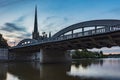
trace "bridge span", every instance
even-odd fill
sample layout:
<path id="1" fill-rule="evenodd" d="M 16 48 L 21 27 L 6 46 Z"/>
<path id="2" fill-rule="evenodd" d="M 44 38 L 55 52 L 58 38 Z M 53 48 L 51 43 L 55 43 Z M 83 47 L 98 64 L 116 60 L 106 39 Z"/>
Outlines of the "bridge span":
<path id="1" fill-rule="evenodd" d="M 52 37 L 44 39 L 44 40 L 26 39 L 23 40 L 18 43 L 19 44 L 9 49 L 12 52 L 20 52 L 18 53 L 25 52 L 35 52 L 39 51 L 41 52 L 40 61 L 42 62 L 46 62 L 63 61 L 70 60 L 69 56 L 65 54 L 66 49 L 67 50 L 76 49 L 87 49 L 98 48 L 107 47 L 109 48 L 113 46 L 120 46 L 120 20 L 91 20 L 93 21 L 88 21 L 75 24 L 63 29 L 52 36 Z"/>

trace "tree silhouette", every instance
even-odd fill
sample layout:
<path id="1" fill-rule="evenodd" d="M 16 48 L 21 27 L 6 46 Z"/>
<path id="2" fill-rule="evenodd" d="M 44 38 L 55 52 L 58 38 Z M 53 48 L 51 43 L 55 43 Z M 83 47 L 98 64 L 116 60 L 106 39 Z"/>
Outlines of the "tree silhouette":
<path id="1" fill-rule="evenodd" d="M 7 40 L 5 40 L 2 36 L 2 34 L 0 34 L 0 48 L 7 48 L 8 47 Z"/>

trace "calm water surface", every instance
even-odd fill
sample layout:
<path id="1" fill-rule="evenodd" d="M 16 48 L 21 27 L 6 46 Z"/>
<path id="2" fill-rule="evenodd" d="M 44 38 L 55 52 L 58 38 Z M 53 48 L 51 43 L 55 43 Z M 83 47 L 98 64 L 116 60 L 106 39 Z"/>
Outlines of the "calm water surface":
<path id="1" fill-rule="evenodd" d="M 41 64 L 38 62 L 28 62 L 30 63 L 22 62 L 18 62 L 0 63 L 0 80 L 120 80 L 120 58 L 109 58 L 107 59 L 86 59 L 73 61 L 72 63 L 66 64 Z"/>

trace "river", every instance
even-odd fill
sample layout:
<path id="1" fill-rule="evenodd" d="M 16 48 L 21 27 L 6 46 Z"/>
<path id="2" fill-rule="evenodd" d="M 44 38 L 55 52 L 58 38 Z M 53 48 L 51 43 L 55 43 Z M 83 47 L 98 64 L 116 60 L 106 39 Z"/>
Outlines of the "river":
<path id="1" fill-rule="evenodd" d="M 10 63 L 5 62 L 1 62 L 0 65 L 0 80 L 120 80 L 120 58 L 108 58 L 104 59 L 89 59 L 75 60 L 71 62 L 73 63 L 56 64 L 41 64 L 38 62 L 8 62 Z"/>

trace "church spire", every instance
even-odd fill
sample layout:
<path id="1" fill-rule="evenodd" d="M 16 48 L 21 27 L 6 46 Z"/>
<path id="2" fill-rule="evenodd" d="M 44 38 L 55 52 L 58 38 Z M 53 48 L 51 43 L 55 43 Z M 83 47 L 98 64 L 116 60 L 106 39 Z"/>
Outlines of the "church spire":
<path id="1" fill-rule="evenodd" d="M 38 26 L 37 17 L 37 6 L 35 6 L 35 13 L 34 24 L 34 28 L 32 36 L 34 40 L 35 39 L 38 40 L 39 38 Z"/>
<path id="2" fill-rule="evenodd" d="M 38 28 L 37 15 L 37 5 L 35 8 L 35 13 L 34 26 L 34 32 L 38 32 Z"/>

